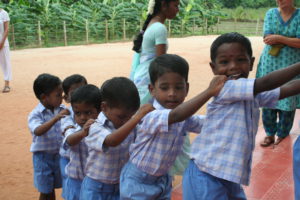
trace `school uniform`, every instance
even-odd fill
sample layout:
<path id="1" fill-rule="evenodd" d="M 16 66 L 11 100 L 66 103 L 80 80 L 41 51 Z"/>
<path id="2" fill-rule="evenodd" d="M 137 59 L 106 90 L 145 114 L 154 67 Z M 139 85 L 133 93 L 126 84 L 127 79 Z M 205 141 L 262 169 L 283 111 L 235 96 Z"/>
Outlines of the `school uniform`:
<path id="1" fill-rule="evenodd" d="M 33 154 L 34 180 L 34 184 L 38 191 L 45 194 L 50 193 L 56 188 L 61 188 L 61 177 L 59 163 L 60 156 L 59 155 L 59 149 L 62 141 L 61 126 L 60 121 L 58 121 L 44 134 L 40 136 L 35 136 L 34 132 L 36 128 L 55 117 L 59 112 L 66 108 L 62 103 L 59 107 L 55 108 L 53 112 L 44 107 L 40 102 L 29 115 L 28 120 L 28 124 L 30 131 L 32 135 L 32 143 L 30 149 Z"/>
<path id="2" fill-rule="evenodd" d="M 191 160 L 184 174 L 183 181 L 183 196 L 185 200 L 208 199 L 212 200 L 229 199 L 246 199 L 244 192 L 240 184 L 249 185 L 251 171 L 252 155 L 255 145 L 255 138 L 258 128 L 260 112 L 259 107 L 274 107 L 279 99 L 280 90 L 279 88 L 254 95 L 253 91 L 255 79 L 250 79 L 240 78 L 240 79 L 227 81 L 218 95 L 208 104 L 206 118 L 201 133 L 195 139 L 192 145 L 190 156 Z"/>
<path id="3" fill-rule="evenodd" d="M 65 169 L 70 160 L 69 157 L 69 148 L 64 148 L 63 142 L 62 144 L 59 151 L 60 157 L 60 166 L 62 181 L 62 196 L 65 200 L 66 199 L 65 184 L 66 186 L 67 175 L 65 171 Z M 63 134 L 63 138 L 65 138 L 66 134 L 65 132 L 67 127 L 74 126 L 75 126 L 74 115 L 73 111 L 71 106 L 67 108 L 70 113 L 70 114 L 61 119 L 61 130 Z"/>
<path id="4" fill-rule="evenodd" d="M 67 130 L 65 134 L 65 138 L 63 144 L 65 149 L 68 149 L 69 161 L 65 168 L 65 172 L 67 176 L 66 183 L 65 182 L 66 199 L 69 200 L 79 200 L 82 181 L 84 179 L 85 175 L 85 170 L 86 162 L 88 154 L 88 148 L 85 142 L 85 138 L 82 139 L 78 144 L 71 146 L 67 143 L 67 138 L 71 135 L 81 130 L 82 128 L 77 124 L 76 123 L 75 128 L 71 128 Z"/>
<path id="5" fill-rule="evenodd" d="M 300 199 L 300 168 L 299 170 L 300 164 L 300 138 L 298 135 L 298 139 L 297 137 L 296 141 L 293 146 L 293 172 L 294 184 L 295 198 L 296 200 Z"/>
<path id="6" fill-rule="evenodd" d="M 104 141 L 106 137 L 116 130 L 113 125 L 106 117 L 102 111 L 98 117 L 96 121 L 91 126 L 89 130 L 89 135 L 84 139 L 88 147 L 88 156 L 85 170 L 86 176 L 83 181 L 81 189 L 80 200 L 102 200 L 106 199 L 113 200 L 119 200 L 119 185 L 120 173 L 122 168 L 129 158 L 129 145 L 133 142 L 134 134 L 132 133 L 119 145 L 115 147 L 108 147 L 104 145 Z"/>
<path id="7" fill-rule="evenodd" d="M 120 194 L 121 199 L 171 199 L 171 179 L 168 173 L 169 169 L 173 165 L 177 155 L 181 152 L 186 132 L 200 132 L 204 116 L 193 116 L 183 121 L 169 125 L 168 120 L 170 109 L 166 109 L 155 100 L 153 104 L 155 110 L 147 114 L 141 121 L 136 128 L 136 138 L 134 143 L 130 147 L 130 161 L 126 164 L 122 170 L 120 180 Z"/>

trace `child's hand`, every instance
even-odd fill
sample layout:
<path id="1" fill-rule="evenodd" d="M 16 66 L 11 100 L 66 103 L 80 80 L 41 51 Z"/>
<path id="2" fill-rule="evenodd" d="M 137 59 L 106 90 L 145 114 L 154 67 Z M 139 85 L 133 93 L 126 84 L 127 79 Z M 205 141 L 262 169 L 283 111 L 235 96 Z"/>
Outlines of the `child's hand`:
<path id="1" fill-rule="evenodd" d="M 151 105 L 153 104 L 145 104 L 141 106 L 133 117 L 137 117 L 141 119 L 142 118 L 148 113 L 156 109 Z"/>
<path id="2" fill-rule="evenodd" d="M 227 77 L 224 75 L 220 75 L 216 76 L 211 80 L 208 90 L 210 90 L 212 94 L 212 96 L 214 96 L 218 95 L 227 80 Z"/>
<path id="3" fill-rule="evenodd" d="M 94 119 L 90 119 L 84 124 L 83 129 L 84 134 L 85 132 L 85 136 L 87 136 L 89 131 L 90 126 L 96 121 Z"/>
<path id="4" fill-rule="evenodd" d="M 61 111 L 57 114 L 57 117 L 56 115 L 57 120 L 59 120 L 67 115 L 70 115 L 70 113 L 68 109 L 65 109 Z"/>

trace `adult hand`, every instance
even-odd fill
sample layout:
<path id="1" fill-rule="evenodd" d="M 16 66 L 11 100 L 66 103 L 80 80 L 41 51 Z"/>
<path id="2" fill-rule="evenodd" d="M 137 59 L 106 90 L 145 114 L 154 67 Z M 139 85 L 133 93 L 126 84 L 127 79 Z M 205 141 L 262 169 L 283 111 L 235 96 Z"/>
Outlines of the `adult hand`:
<path id="1" fill-rule="evenodd" d="M 281 44 L 282 37 L 285 37 L 281 35 L 272 34 L 270 35 L 265 36 L 263 42 L 264 40 L 264 43 L 268 45 Z"/>

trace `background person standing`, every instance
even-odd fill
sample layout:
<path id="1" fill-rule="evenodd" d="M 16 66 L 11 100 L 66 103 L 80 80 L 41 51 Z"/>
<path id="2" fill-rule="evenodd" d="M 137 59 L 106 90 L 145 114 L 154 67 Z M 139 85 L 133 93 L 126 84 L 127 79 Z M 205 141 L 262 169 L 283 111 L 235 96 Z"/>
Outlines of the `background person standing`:
<path id="1" fill-rule="evenodd" d="M 4 9 L 0 8 L 0 64 L 2 68 L 4 75 L 4 80 L 5 82 L 4 87 L 2 91 L 4 93 L 10 92 L 10 88 L 9 84 L 11 80 L 12 76 L 11 69 L 9 46 L 8 39 L 7 40 L 9 29 L 9 23 L 10 19 L 8 14 Z"/>
<path id="2" fill-rule="evenodd" d="M 260 58 L 257 71 L 256 77 L 261 77 L 273 71 L 284 68 L 300 61 L 300 11 L 294 6 L 294 0 L 276 0 L 278 8 L 273 8 L 267 11 L 264 23 L 264 43 L 266 44 Z M 263 108 L 262 113 L 262 119 L 265 131 L 267 135 L 261 143 L 261 146 L 266 147 L 272 144 L 278 145 L 286 136 L 288 136 L 293 124 L 296 108 L 299 108 L 300 104 L 300 100 L 299 95 L 291 97 L 279 101 L 275 109 Z M 275 142 L 275 135 L 278 136 Z"/>

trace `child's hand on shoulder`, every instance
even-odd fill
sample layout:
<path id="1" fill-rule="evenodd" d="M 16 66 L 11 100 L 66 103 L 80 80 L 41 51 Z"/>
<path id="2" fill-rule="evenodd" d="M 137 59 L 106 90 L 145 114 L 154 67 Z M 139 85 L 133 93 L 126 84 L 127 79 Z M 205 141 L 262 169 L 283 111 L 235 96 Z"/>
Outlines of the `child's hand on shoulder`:
<path id="1" fill-rule="evenodd" d="M 83 127 L 83 131 L 84 131 L 86 137 L 88 135 L 90 126 L 95 122 L 95 119 L 90 119 L 87 121 L 86 122 Z"/>
<path id="2" fill-rule="evenodd" d="M 63 109 L 63 110 L 59 112 L 57 116 L 56 116 L 59 121 L 60 119 L 66 117 L 64 116 L 70 115 L 70 111 L 67 109 Z"/>
<path id="3" fill-rule="evenodd" d="M 209 89 L 212 94 L 212 96 L 214 96 L 218 95 L 227 80 L 227 76 L 223 75 L 218 75 L 214 77 L 211 81 L 208 89 Z"/>
<path id="4" fill-rule="evenodd" d="M 141 119 L 142 118 L 148 113 L 156 109 L 151 105 L 153 104 L 143 104 L 138 110 L 134 116 L 132 117 L 136 117 Z"/>

